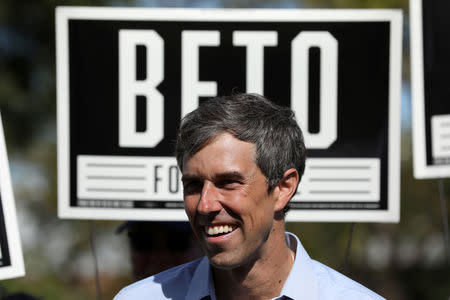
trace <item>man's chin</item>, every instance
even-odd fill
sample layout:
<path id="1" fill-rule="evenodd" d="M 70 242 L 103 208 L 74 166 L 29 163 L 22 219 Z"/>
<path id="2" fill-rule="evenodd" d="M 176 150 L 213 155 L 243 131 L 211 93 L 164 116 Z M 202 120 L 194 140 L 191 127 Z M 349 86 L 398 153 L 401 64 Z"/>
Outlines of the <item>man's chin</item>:
<path id="1" fill-rule="evenodd" d="M 213 259 L 211 260 L 210 258 L 210 263 L 215 269 L 224 270 L 230 270 L 234 269 L 239 265 L 235 264 L 226 263 L 222 261 L 217 262 Z"/>
<path id="2" fill-rule="evenodd" d="M 230 253 L 220 252 L 222 253 L 213 253 L 215 254 L 208 253 L 208 258 L 210 262 L 210 263 L 214 268 L 222 270 L 229 270 L 234 269 L 242 265 L 242 261 L 241 260 Z"/>

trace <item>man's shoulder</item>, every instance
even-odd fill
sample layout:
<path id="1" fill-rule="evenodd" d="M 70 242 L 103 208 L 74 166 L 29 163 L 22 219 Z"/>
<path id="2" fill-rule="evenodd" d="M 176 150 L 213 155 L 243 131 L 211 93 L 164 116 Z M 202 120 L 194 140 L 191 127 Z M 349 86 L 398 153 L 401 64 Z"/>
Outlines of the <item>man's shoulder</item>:
<path id="1" fill-rule="evenodd" d="M 367 288 L 355 281 L 329 267 L 312 259 L 313 263 L 313 267 L 316 275 L 319 293 L 323 294 L 321 298 L 328 299 L 327 296 L 332 297 L 329 299 L 364 300 L 382 300 L 384 298 Z"/>
<path id="2" fill-rule="evenodd" d="M 122 289 L 114 298 L 114 300 L 122 300 L 131 299 L 135 300 L 146 299 L 151 295 L 153 299 L 183 299 L 191 281 L 193 274 L 203 258 L 198 259 L 188 263 L 174 267 L 152 276 L 136 282 Z"/>

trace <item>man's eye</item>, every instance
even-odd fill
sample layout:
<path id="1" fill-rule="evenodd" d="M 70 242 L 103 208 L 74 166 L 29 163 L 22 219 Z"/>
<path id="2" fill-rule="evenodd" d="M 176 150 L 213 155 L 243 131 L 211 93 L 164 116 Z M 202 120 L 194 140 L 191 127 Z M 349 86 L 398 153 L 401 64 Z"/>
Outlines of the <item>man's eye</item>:
<path id="1" fill-rule="evenodd" d="M 240 184 L 240 182 L 236 180 L 230 179 L 225 179 L 227 180 L 222 180 L 218 182 L 217 186 L 223 188 L 228 189 L 232 189 L 238 187 Z"/>
<path id="2" fill-rule="evenodd" d="M 188 181 L 183 183 L 184 192 L 187 193 L 191 193 L 189 194 L 200 192 L 202 188 L 202 182 L 194 180 L 195 181 Z"/>

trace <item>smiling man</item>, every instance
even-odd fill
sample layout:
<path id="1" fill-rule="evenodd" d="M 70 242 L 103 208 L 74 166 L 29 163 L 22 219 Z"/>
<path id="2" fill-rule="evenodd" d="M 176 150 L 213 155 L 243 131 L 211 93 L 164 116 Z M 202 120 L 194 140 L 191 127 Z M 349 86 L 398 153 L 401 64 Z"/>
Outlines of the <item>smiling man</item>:
<path id="1" fill-rule="evenodd" d="M 289 208 L 289 202 L 296 190 L 304 171 L 306 151 L 301 131 L 291 110 L 277 105 L 258 95 L 252 94 L 238 94 L 227 97 L 218 97 L 206 101 L 182 120 L 176 147 L 177 162 L 182 172 L 185 209 L 194 232 L 207 256 L 190 263 L 173 268 L 138 282 L 124 289 L 116 296 L 114 300 L 135 299 L 211 299 L 303 299 L 307 300 L 322 299 L 384 299 L 361 285 L 310 258 L 295 235 L 285 232 L 284 218 Z"/>

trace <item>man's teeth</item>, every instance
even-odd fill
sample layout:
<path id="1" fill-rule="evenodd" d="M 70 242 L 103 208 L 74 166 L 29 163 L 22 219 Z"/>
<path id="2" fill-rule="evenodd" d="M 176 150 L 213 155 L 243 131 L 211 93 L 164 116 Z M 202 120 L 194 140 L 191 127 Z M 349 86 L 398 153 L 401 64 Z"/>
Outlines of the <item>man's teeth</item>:
<path id="1" fill-rule="evenodd" d="M 233 229 L 234 229 L 232 225 L 221 225 L 219 226 L 206 226 L 206 230 L 208 235 L 215 235 L 223 233 L 227 233 L 233 231 Z"/>

